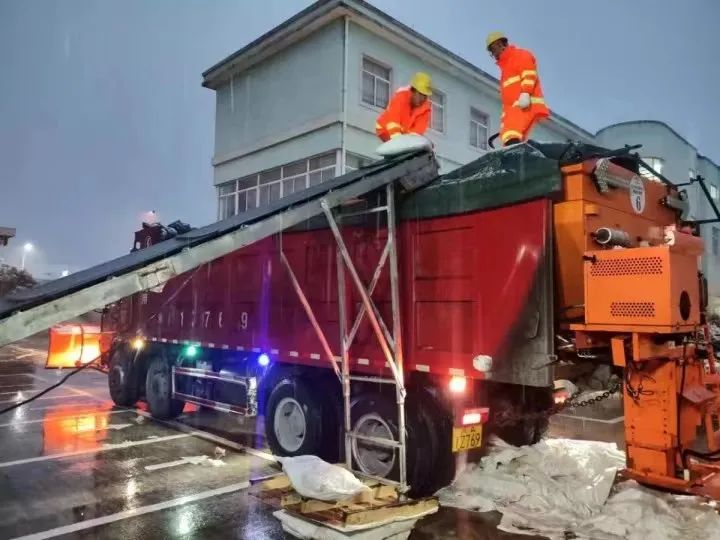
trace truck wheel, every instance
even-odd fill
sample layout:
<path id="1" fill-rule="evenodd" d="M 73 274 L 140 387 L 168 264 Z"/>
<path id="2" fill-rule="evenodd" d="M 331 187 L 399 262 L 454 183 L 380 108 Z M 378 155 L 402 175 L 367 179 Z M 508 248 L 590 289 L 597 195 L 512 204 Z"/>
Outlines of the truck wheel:
<path id="1" fill-rule="evenodd" d="M 185 403 L 181 400 L 171 398 L 171 372 L 168 363 L 161 357 L 155 356 L 149 363 L 146 379 L 146 397 L 149 409 L 153 417 L 160 419 L 169 419 L 177 417 L 182 413 Z"/>
<path id="2" fill-rule="evenodd" d="M 411 493 L 416 496 L 424 494 L 430 486 L 428 479 L 435 456 L 437 447 L 436 434 L 432 432 L 430 423 L 424 421 L 418 410 L 408 404 L 406 411 L 406 448 L 407 464 L 406 471 L 407 481 L 411 488 Z M 398 441 L 397 414 L 397 406 L 394 401 L 380 394 L 370 394 L 359 397 L 351 406 L 351 424 L 353 433 L 364 436 Z M 353 460 L 357 469 L 366 474 L 399 481 L 399 461 L 397 451 L 393 448 L 354 439 L 351 443 Z"/>
<path id="3" fill-rule="evenodd" d="M 323 410 L 321 401 L 317 399 L 302 380 L 296 377 L 288 377 L 280 380 L 272 390 L 268 399 L 265 415 L 265 431 L 268 444 L 274 454 L 282 456 L 321 455 L 323 448 L 323 441 L 322 426 Z"/>
<path id="4" fill-rule="evenodd" d="M 134 406 L 138 399 L 138 387 L 132 358 L 124 347 L 115 347 L 112 352 L 109 362 L 108 381 L 109 393 L 115 405 L 129 407 Z"/>

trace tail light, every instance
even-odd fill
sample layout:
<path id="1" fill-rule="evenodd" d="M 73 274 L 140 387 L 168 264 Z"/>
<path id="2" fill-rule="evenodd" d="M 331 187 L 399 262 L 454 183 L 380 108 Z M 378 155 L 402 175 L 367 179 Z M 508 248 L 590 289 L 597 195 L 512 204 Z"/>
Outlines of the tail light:
<path id="1" fill-rule="evenodd" d="M 450 392 L 455 394 L 464 393 L 466 389 L 467 383 L 466 378 L 462 376 L 452 376 L 449 382 L 449 388 Z"/>
<path id="2" fill-rule="evenodd" d="M 484 423 L 488 421 L 489 415 L 489 408 L 478 408 L 476 409 L 469 409 L 464 411 L 461 422 L 463 426 L 474 425 Z"/>

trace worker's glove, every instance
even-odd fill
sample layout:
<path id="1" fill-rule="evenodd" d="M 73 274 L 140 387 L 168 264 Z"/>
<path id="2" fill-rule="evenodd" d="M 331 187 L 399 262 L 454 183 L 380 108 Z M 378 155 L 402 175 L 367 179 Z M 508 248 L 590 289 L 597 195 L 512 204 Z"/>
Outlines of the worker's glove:
<path id="1" fill-rule="evenodd" d="M 517 106 L 522 109 L 527 109 L 531 104 L 531 99 L 529 94 L 527 93 L 521 93 L 516 103 Z"/>

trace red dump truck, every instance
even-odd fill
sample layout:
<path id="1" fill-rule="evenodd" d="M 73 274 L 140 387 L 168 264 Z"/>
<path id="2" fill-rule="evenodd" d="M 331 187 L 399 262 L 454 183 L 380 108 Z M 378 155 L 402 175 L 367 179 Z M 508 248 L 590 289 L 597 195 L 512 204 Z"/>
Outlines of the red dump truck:
<path id="1" fill-rule="evenodd" d="M 590 327 L 570 326 L 583 323 L 587 252 L 611 252 L 658 245 L 650 231 L 678 224 L 685 209 L 684 196 L 672 187 L 641 179 L 627 149 L 615 152 L 585 145 L 530 143 L 495 152 L 415 190 L 400 193 L 390 185 L 187 272 L 154 289 L 142 292 L 110 305 L 104 312 L 103 331 L 114 332 L 115 343 L 105 361 L 113 401 L 126 407 L 145 399 L 153 416 L 165 419 L 178 416 L 187 402 L 236 414 L 263 417 L 267 444 L 278 455 L 316 454 L 330 461 L 343 460 L 365 476 L 394 479 L 417 494 L 430 493 L 453 478 L 457 453 L 480 448 L 490 430 L 514 444 L 536 443 L 548 426 L 546 411 L 553 406 L 553 368 L 558 354 L 609 359 L 610 338 L 591 339 Z M 683 285 L 693 309 L 684 304 L 682 315 L 696 325 L 702 312 L 701 283 L 693 273 Z M 646 315 L 609 312 L 611 332 L 617 332 Z M 153 226 L 136 233 L 135 249 L 146 249 L 161 240 Z M 556 335 L 563 345 L 556 353 Z M 696 253 L 688 262 L 696 268 Z"/>

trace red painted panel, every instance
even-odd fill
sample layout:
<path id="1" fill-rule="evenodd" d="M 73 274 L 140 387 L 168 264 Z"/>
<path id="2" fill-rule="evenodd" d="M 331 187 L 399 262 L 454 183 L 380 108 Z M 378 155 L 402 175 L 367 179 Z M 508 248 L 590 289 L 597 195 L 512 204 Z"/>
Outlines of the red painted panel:
<path id="1" fill-rule="evenodd" d="M 462 369 L 467 376 L 483 376 L 472 369 L 472 358 L 477 354 L 490 355 L 500 361 L 507 350 L 512 329 L 522 323 L 520 316 L 534 282 L 546 248 L 550 206 L 545 199 L 493 210 L 419 221 L 400 223 L 398 243 L 404 345 L 406 366 L 413 370 L 418 363 L 434 373 L 446 375 L 450 369 Z M 278 350 L 280 359 L 327 366 L 320 343 L 293 289 L 278 253 L 281 244 L 335 353 L 339 355 L 336 248 L 329 230 L 284 233 L 279 237 L 257 243 L 200 268 L 188 282 L 188 274 L 170 281 L 160 293 L 148 293 L 145 305 L 140 294 L 124 302 L 128 325 L 118 324 L 119 330 L 134 333 L 139 327 L 150 337 L 212 343 L 219 347 Z M 385 243 L 384 228 L 345 230 L 344 237 L 364 283 L 369 284 Z M 384 367 L 385 361 L 366 317 L 350 352 L 354 367 L 360 358 L 370 360 L 371 367 L 359 366 L 358 370 L 375 371 Z M 391 325 L 389 272 L 384 269 L 373 297 L 381 311 Z M 346 298 L 351 316 L 347 322 L 350 326 L 362 303 L 347 274 Z M 154 312 L 160 315 L 142 323 Z M 310 355 L 321 355 L 321 359 L 312 359 Z"/>

